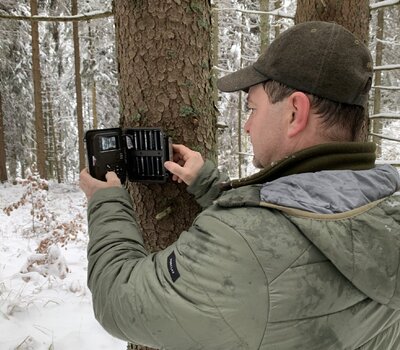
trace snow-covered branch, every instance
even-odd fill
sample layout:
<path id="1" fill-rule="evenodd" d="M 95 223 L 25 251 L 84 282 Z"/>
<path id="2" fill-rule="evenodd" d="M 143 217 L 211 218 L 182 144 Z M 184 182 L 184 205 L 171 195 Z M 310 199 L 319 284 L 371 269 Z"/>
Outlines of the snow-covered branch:
<path id="1" fill-rule="evenodd" d="M 400 45 L 400 42 L 396 42 L 395 39 L 391 39 L 389 40 L 387 39 L 385 40 L 377 38 L 375 39 L 377 40 L 375 41 L 380 42 L 385 45 L 398 46 Z"/>
<path id="2" fill-rule="evenodd" d="M 212 69 L 219 72 L 227 73 L 231 73 L 234 71 L 227 70 L 223 68 L 217 66 L 213 66 Z"/>
<path id="3" fill-rule="evenodd" d="M 110 17 L 114 14 L 110 11 L 105 12 L 92 12 L 78 15 L 70 16 L 38 16 L 40 15 L 31 16 L 9 15 L 0 13 L 0 19 L 18 20 L 29 21 L 57 22 L 68 22 L 85 21 Z"/>
<path id="4" fill-rule="evenodd" d="M 392 6 L 398 4 L 400 4 L 400 0 L 384 0 L 386 1 L 381 1 L 374 4 L 371 4 L 370 7 L 371 10 L 375 10 L 380 8 Z"/>
<path id="5" fill-rule="evenodd" d="M 400 69 L 400 64 L 392 64 L 390 65 L 375 66 L 374 69 L 374 71 L 383 71 Z M 232 73 L 231 72 L 217 66 L 215 66 L 212 68 L 218 71 L 230 73 Z M 394 87 L 390 87 L 391 90 Z M 380 87 L 383 88 L 385 87 Z"/>
<path id="6" fill-rule="evenodd" d="M 272 11 L 265 11 L 249 10 L 233 8 L 215 8 L 212 10 L 217 11 L 231 11 L 249 14 L 267 15 L 280 17 L 285 18 L 294 19 L 294 15 L 291 15 L 284 12 L 279 9 Z"/>
<path id="7" fill-rule="evenodd" d="M 375 85 L 377 86 L 372 86 L 372 88 L 386 90 L 400 90 L 400 86 L 385 86 Z"/>
<path id="8" fill-rule="evenodd" d="M 389 65 L 375 66 L 374 69 L 375 71 L 380 70 L 380 71 L 387 70 L 391 70 L 400 69 L 400 64 L 393 64 Z"/>
<path id="9" fill-rule="evenodd" d="M 374 133 L 370 133 L 370 135 L 383 139 L 397 142 L 400 142 L 400 139 L 387 136 L 380 134 Z"/>
<path id="10" fill-rule="evenodd" d="M 386 112 L 382 113 L 376 114 L 370 116 L 370 119 L 400 119 L 400 115 L 399 113 L 395 113 Z"/>

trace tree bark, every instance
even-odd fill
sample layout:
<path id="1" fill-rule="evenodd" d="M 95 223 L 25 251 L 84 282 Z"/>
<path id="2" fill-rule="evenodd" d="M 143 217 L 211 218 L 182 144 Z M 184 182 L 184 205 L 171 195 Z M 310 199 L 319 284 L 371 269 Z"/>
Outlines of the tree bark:
<path id="1" fill-rule="evenodd" d="M 282 17 L 278 16 L 275 16 L 274 20 L 275 22 L 275 38 L 280 34 L 281 30 L 281 26 L 278 21 Z M 282 6 L 282 1 L 280 0 L 276 0 L 274 5 L 276 10 L 281 8 Z"/>
<path id="2" fill-rule="evenodd" d="M 114 2 L 121 108 L 121 127 L 162 127 L 172 138 L 174 143 L 181 143 L 200 152 L 204 156 L 216 161 L 216 120 L 211 79 L 211 32 L 211 6 L 208 0 L 157 1 L 153 0 L 141 1 L 119 0 Z M 186 186 L 169 183 L 161 185 L 155 184 L 150 185 L 131 183 L 128 187 L 133 199 L 136 217 L 142 229 L 146 247 L 151 251 L 157 251 L 165 248 L 177 239 L 180 233 L 189 227 L 200 208 L 186 191 Z"/>
<path id="3" fill-rule="evenodd" d="M 219 15 L 218 6 L 214 3 L 212 6 L 212 54 L 213 52 L 212 60 L 212 67 L 218 67 L 219 57 Z M 212 73 L 212 84 L 213 88 L 214 104 L 217 105 L 219 96 L 219 93 L 216 84 L 218 77 L 217 70 L 213 68 Z"/>
<path id="4" fill-rule="evenodd" d="M 349 0 L 345 1 L 329 0 L 297 0 L 297 8 L 295 16 L 295 23 L 299 23 L 307 21 L 312 21 L 317 20 L 322 21 L 335 22 L 343 26 L 368 45 L 369 31 L 369 0 Z"/>
<path id="5" fill-rule="evenodd" d="M 47 153 L 47 174 L 49 179 L 54 179 L 54 150 L 52 141 L 53 127 L 54 122 L 53 122 L 51 94 L 50 89 L 49 82 L 45 80 L 44 84 L 45 94 L 45 103 L 44 118 L 46 126 L 45 130 L 46 130 L 45 136 Z M 49 51 L 44 54 L 49 55 Z"/>
<path id="6" fill-rule="evenodd" d="M 64 158 L 62 146 L 64 139 L 68 136 L 61 132 L 62 127 L 56 126 L 54 128 L 54 138 L 53 142 L 56 156 L 57 166 L 57 179 L 60 184 L 64 181 Z M 59 23 L 53 23 L 52 28 L 52 38 L 54 42 L 55 46 L 54 50 L 58 58 L 60 55 L 60 44 Z M 59 79 L 61 79 L 63 70 L 63 64 L 60 58 L 57 65 L 57 74 Z M 56 120 L 60 120 L 60 109 L 54 111 Z M 59 86 L 55 87 L 56 91 L 59 91 Z M 51 3 L 55 6 L 55 0 Z"/>
<path id="7" fill-rule="evenodd" d="M 37 163 L 37 169 L 41 178 L 47 178 L 46 161 L 45 139 L 43 115 L 42 100 L 42 92 L 41 75 L 40 62 L 39 37 L 38 22 L 31 21 L 32 39 L 32 64 L 33 72 L 34 94 L 34 102 L 35 108 L 34 112 L 35 116 L 36 147 Z M 30 0 L 31 12 L 32 16 L 37 15 L 38 13 L 38 9 L 37 0 Z"/>
<path id="8" fill-rule="evenodd" d="M 95 58 L 93 40 L 94 42 L 94 37 L 92 31 L 90 22 L 88 22 L 88 35 L 89 43 L 88 47 L 90 59 L 90 67 L 91 81 L 91 94 L 92 100 L 91 98 L 92 112 L 92 127 L 95 129 L 99 128 L 98 127 L 98 123 L 97 100 L 97 89 L 95 75 L 96 75 L 95 68 Z"/>
<path id="9" fill-rule="evenodd" d="M 264 15 L 260 15 L 260 34 L 261 48 L 261 52 L 263 52 L 269 45 L 270 24 L 270 20 L 269 15 L 263 14 Z M 269 10 L 269 0 L 260 0 L 260 11 L 268 12 Z"/>

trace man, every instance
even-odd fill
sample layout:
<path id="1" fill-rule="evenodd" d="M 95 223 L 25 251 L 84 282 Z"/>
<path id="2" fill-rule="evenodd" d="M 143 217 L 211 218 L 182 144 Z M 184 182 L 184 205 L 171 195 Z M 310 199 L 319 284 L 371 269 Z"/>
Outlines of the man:
<path id="1" fill-rule="evenodd" d="M 380 349 L 400 349 L 400 220 L 399 173 L 390 166 L 375 167 L 374 144 L 357 142 L 365 120 L 367 99 L 372 77 L 372 59 L 366 47 L 344 28 L 332 23 L 310 22 L 294 26 L 279 36 L 252 66 L 219 79 L 218 86 L 223 91 L 248 90 L 249 118 L 245 125 L 254 149 L 254 163 L 263 170 L 249 178 L 226 182 L 211 163 L 183 145 L 174 146 L 175 161 L 164 165 L 173 174 L 173 180 L 188 183 L 188 189 L 205 209 L 175 243 L 163 251 L 151 254 L 144 249 L 138 226 L 134 220 L 129 197 L 114 173 L 108 173 L 106 183 L 95 180 L 85 171 L 81 173 L 81 186 L 89 198 L 88 284 L 92 292 L 96 317 L 106 330 L 115 336 L 131 342 L 164 349 L 308 349 Z"/>

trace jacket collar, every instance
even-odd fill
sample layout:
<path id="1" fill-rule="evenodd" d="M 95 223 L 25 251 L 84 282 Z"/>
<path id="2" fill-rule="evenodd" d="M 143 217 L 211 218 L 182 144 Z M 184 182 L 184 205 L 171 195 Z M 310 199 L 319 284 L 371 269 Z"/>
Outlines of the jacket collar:
<path id="1" fill-rule="evenodd" d="M 221 190 L 227 190 L 247 185 L 260 184 L 265 182 L 274 180 L 280 177 L 296 174 L 310 172 L 314 172 L 326 170 L 364 170 L 373 168 L 375 163 L 375 153 L 376 147 L 374 143 L 370 142 L 346 142 L 342 143 L 328 143 L 315 146 L 297 152 L 279 161 L 251 176 L 233 181 L 221 183 Z"/>

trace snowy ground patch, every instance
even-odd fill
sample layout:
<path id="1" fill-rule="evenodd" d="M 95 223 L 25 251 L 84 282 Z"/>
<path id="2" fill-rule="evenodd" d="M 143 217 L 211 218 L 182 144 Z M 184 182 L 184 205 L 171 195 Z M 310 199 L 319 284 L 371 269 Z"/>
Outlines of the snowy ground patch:
<path id="1" fill-rule="evenodd" d="M 87 267 L 86 252 L 87 239 L 86 208 L 86 200 L 77 185 L 49 183 L 45 193 L 37 192 L 7 215 L 2 209 L 18 202 L 27 193 L 27 185 L 0 184 L 0 346 L 0 350 L 59 350 L 126 349 L 126 343 L 114 338 L 105 332 L 94 318 L 91 301 L 91 295 L 86 284 L 86 271 Z M 32 212 L 33 204 L 41 201 L 40 205 Z M 36 250 L 42 244 L 40 253 Z M 58 239 L 60 244 L 53 244 Z"/>

